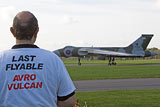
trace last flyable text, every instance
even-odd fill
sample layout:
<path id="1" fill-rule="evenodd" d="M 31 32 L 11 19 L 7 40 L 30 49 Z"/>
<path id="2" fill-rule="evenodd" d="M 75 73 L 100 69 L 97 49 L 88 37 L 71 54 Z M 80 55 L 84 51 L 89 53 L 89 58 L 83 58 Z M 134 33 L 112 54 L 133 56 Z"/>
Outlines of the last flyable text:
<path id="1" fill-rule="evenodd" d="M 12 70 L 10 71 L 15 70 L 42 70 L 43 68 L 43 63 L 37 63 L 39 64 L 33 63 L 14 63 L 10 64 L 7 64 L 6 67 L 6 71 L 10 70 L 8 71 Z"/>

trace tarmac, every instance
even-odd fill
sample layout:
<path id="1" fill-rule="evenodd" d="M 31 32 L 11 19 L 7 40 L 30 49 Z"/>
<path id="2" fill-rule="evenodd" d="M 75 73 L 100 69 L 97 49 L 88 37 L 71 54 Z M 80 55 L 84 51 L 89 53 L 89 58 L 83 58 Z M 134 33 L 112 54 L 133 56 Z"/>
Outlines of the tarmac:
<path id="1" fill-rule="evenodd" d="M 94 80 L 78 81 L 74 81 L 74 83 L 77 89 L 75 90 L 78 92 L 89 92 L 98 91 L 115 90 L 126 90 L 143 89 L 160 89 L 160 78 L 148 78 L 146 79 L 122 79 L 106 80 Z"/>
<path id="2" fill-rule="evenodd" d="M 142 79 L 143 78 L 139 79 L 119 79 L 103 80 L 87 80 L 77 81 L 73 81 L 76 87 L 76 91 L 79 92 L 88 92 L 99 91 L 116 90 L 126 90 L 143 89 L 160 89 L 160 78 L 148 78 Z M 143 66 L 141 65 L 146 66 L 150 65 L 153 66 L 160 66 L 160 63 L 156 64 L 150 64 L 146 63 L 148 64 L 117 64 L 116 66 Z M 80 66 L 109 66 L 106 64 L 83 64 Z M 79 66 L 76 64 L 66 64 L 66 66 Z M 112 65 L 114 66 L 116 65 Z"/>
<path id="3" fill-rule="evenodd" d="M 147 65 L 154 66 L 160 66 L 160 63 L 147 63 L 145 64 L 123 64 L 111 65 L 112 66 L 149 66 Z M 83 64 L 83 62 L 81 66 L 110 66 L 106 63 L 107 64 Z M 80 66 L 77 64 L 65 64 L 65 66 Z"/>

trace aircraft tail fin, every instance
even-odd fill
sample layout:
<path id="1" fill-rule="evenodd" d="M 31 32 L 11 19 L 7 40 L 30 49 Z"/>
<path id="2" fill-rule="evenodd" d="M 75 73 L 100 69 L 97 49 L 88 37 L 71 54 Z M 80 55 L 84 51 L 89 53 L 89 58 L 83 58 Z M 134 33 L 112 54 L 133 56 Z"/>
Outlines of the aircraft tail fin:
<path id="1" fill-rule="evenodd" d="M 140 37 L 126 48 L 128 51 L 133 51 L 131 52 L 136 51 L 145 51 L 149 43 L 153 36 L 153 34 L 142 34 L 142 36 Z"/>

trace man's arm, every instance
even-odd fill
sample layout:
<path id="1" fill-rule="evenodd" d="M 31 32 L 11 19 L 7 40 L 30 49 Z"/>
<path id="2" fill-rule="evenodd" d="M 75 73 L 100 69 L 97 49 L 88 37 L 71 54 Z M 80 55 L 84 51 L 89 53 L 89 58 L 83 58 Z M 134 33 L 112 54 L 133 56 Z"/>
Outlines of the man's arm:
<path id="1" fill-rule="evenodd" d="M 58 84 L 59 82 L 58 86 L 59 84 L 57 92 L 57 103 L 58 107 L 73 107 L 75 105 L 76 101 L 75 91 L 76 89 L 74 85 L 72 80 L 71 79 L 67 70 L 63 62 L 61 62 L 63 61 L 59 59 L 59 63 L 57 68 L 58 68 L 59 73 L 58 80 L 59 78 Z M 58 56 L 57 58 L 59 58 Z"/>
<path id="2" fill-rule="evenodd" d="M 76 96 L 74 95 L 72 96 L 67 99 L 63 101 L 58 100 L 57 105 L 59 107 L 73 107 L 76 103 Z"/>

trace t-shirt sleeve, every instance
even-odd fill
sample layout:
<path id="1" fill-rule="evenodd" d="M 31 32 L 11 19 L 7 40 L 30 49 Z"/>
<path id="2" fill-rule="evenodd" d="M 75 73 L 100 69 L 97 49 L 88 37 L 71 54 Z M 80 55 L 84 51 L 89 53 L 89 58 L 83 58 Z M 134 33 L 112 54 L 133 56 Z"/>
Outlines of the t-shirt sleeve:
<path id="1" fill-rule="evenodd" d="M 59 71 L 59 84 L 58 93 L 58 97 L 64 97 L 70 95 L 75 91 L 75 87 L 66 69 L 62 61 L 60 60 L 58 65 L 59 69 L 58 67 Z"/>

